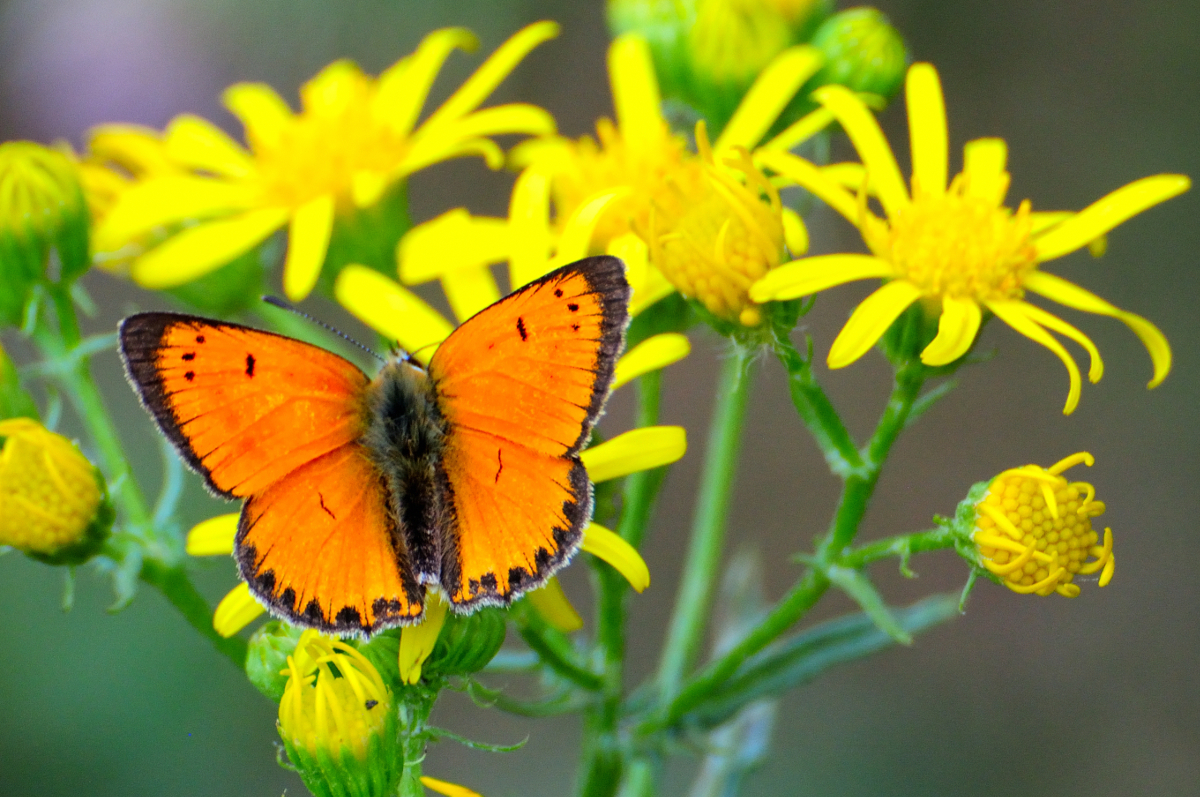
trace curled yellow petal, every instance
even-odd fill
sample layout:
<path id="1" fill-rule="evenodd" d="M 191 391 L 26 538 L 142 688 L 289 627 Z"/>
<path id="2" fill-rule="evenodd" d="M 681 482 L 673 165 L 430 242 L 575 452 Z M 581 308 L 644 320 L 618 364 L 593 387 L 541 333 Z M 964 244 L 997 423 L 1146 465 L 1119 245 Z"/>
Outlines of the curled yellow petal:
<path id="1" fill-rule="evenodd" d="M 218 604 L 213 617 L 213 627 L 220 636 L 227 637 L 235 635 L 265 611 L 252 595 L 247 584 L 243 582 L 228 593 Z"/>
<path id="2" fill-rule="evenodd" d="M 444 317 L 415 294 L 387 277 L 365 266 L 350 264 L 339 273 L 334 288 L 335 297 L 349 312 L 385 337 L 395 341 L 421 363 L 427 363 L 439 343 L 449 335 L 454 328 Z"/>
<path id="3" fill-rule="evenodd" d="M 431 591 L 426 593 L 425 613 L 422 621 L 415 625 L 404 627 L 401 631 L 398 659 L 401 680 L 408 685 L 416 684 L 420 679 L 423 665 L 433 651 L 439 635 L 445 623 L 448 603 L 437 593 Z"/>
<path id="4" fill-rule="evenodd" d="M 193 556 L 229 555 L 233 552 L 239 517 L 239 513 L 229 513 L 210 518 L 196 525 L 187 533 L 185 547 L 186 554 Z"/>
<path id="5" fill-rule="evenodd" d="M 949 364 L 965 354 L 973 342 L 981 324 L 982 316 L 980 306 L 972 299 L 946 296 L 943 300 L 943 308 L 936 337 L 920 354 L 922 362 L 930 366 L 937 366 Z"/>
<path id="6" fill-rule="evenodd" d="M 260 243 L 288 221 L 288 212 L 281 208 L 267 208 L 246 212 L 233 218 L 202 223 L 179 233 L 137 259 L 131 267 L 131 278 L 145 288 L 162 289 L 179 286 L 216 269 Z"/>
<path id="7" fill-rule="evenodd" d="M 262 83 L 238 83 L 225 90 L 222 97 L 224 104 L 243 123 L 246 139 L 252 146 L 272 148 L 278 145 L 285 130 L 294 117 L 291 108 L 269 85 Z"/>
<path id="8" fill-rule="evenodd" d="M 580 457 L 588 471 L 589 477 L 593 482 L 602 482 L 637 472 L 670 464 L 682 458 L 686 451 L 686 432 L 682 426 L 652 426 L 631 430 L 582 452 Z"/>
<path id="9" fill-rule="evenodd" d="M 679 333 L 662 333 L 648 338 L 624 354 L 617 363 L 612 388 L 614 390 L 636 378 L 650 372 L 658 370 L 683 359 L 690 353 L 690 343 L 686 335 Z"/>
<path id="10" fill-rule="evenodd" d="M 752 148 L 758 143 L 799 89 L 821 66 L 823 57 L 817 49 L 808 45 L 799 45 L 785 50 L 777 55 L 759 75 L 746 93 L 712 148 L 718 153 L 733 147 Z"/>
<path id="11" fill-rule="evenodd" d="M 650 575 L 647 565 L 635 548 L 614 532 L 607 528 L 593 522 L 584 531 L 581 549 L 605 561 L 624 576 L 636 592 L 643 592 L 650 584 Z"/>
<path id="12" fill-rule="evenodd" d="M 542 587 L 526 593 L 525 597 L 543 619 L 551 625 L 564 633 L 572 633 L 583 627 L 583 620 L 567 598 L 557 577 L 551 577 Z"/>
<path id="13" fill-rule="evenodd" d="M 424 37 L 412 55 L 399 61 L 380 75 L 373 109 L 377 117 L 386 121 L 397 134 L 407 135 L 414 126 L 438 72 L 454 49 L 473 51 L 478 47 L 478 40 L 471 32 L 463 28 L 447 28 L 434 31 Z"/>
<path id="14" fill-rule="evenodd" d="M 839 368 L 847 366 L 857 360 L 873 346 L 901 313 L 920 297 L 920 291 L 912 284 L 903 280 L 895 280 L 878 289 L 859 304 L 834 342 L 827 358 L 829 368 Z"/>
<path id="15" fill-rule="evenodd" d="M 1069 389 L 1063 412 L 1064 415 L 1071 414 L 1077 406 L 1081 392 L 1081 376 L 1077 365 L 1063 346 L 1048 332 L 1024 311 L 1031 305 L 1021 301 L 987 301 L 987 307 L 999 318 L 1019 333 L 1042 345 L 1054 353 L 1064 365 L 1069 374 Z"/>

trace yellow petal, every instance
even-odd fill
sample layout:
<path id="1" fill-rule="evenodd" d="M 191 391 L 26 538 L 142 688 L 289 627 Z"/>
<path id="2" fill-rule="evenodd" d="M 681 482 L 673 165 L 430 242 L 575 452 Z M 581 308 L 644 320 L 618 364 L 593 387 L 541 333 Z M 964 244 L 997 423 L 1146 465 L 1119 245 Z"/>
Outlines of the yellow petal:
<path id="1" fill-rule="evenodd" d="M 120 124 L 104 124 L 88 131 L 86 140 L 88 152 L 103 159 L 120 164 L 134 174 L 138 175 L 177 171 L 179 166 L 167 158 L 164 144 L 158 131 L 136 125 Z"/>
<path id="2" fill-rule="evenodd" d="M 244 178 L 255 172 L 255 163 L 244 149 L 221 130 L 206 120 L 196 116 L 184 114 L 173 119 L 164 133 L 164 141 L 169 157 L 191 168 L 208 171 L 218 175 L 233 178 Z"/>
<path id="3" fill-rule="evenodd" d="M 549 265 L 552 268 L 581 259 L 589 253 L 595 228 L 605 210 L 614 200 L 628 194 L 627 190 L 619 189 L 601 193 L 586 200 L 571 214 L 560 235 L 554 259 Z"/>
<path id="4" fill-rule="evenodd" d="M 1102 377 L 1104 369 L 1102 358 L 1097 347 L 1087 336 L 1074 326 L 1035 305 L 1025 303 L 1022 309 L 1023 313 L 1033 321 L 1038 324 L 1073 340 L 1088 352 L 1090 359 L 1090 364 L 1088 376 L 1090 382 L 1094 383 L 1099 381 Z"/>
<path id="5" fill-rule="evenodd" d="M 645 39 L 636 34 L 628 33 L 617 37 L 609 47 L 607 63 L 616 116 L 622 139 L 633 149 L 656 145 L 666 131 L 666 124 L 661 113 L 661 99 L 649 47 Z"/>
<path id="6" fill-rule="evenodd" d="M 475 269 L 502 261 L 506 258 L 512 242 L 507 219 L 472 216 L 463 207 L 449 211 L 408 231 L 400 241 L 397 251 L 400 279 L 407 284 L 418 284 L 443 277 L 464 269 Z"/>
<path id="7" fill-rule="evenodd" d="M 809 239 L 806 226 L 800 215 L 790 208 L 783 206 L 781 216 L 784 233 L 784 238 L 788 253 L 793 257 L 799 257 L 807 252 L 809 245 Z"/>
<path id="8" fill-rule="evenodd" d="M 150 289 L 164 289 L 182 285 L 225 264 L 260 243 L 287 222 L 288 212 L 278 207 L 247 212 L 230 219 L 202 223 L 182 231 L 134 261 L 130 275 L 137 284 Z"/>
<path id="9" fill-rule="evenodd" d="M 522 171 L 515 182 L 510 200 L 509 223 L 512 238 L 509 265 L 510 286 L 514 290 L 547 273 L 551 241 L 549 214 L 551 178 L 535 165 Z"/>
<path id="10" fill-rule="evenodd" d="M 998 206 L 1002 204 L 1009 187 L 1010 177 L 1006 170 L 1007 144 L 1002 138 L 984 138 L 968 142 L 964 148 L 964 167 L 963 172 L 967 179 L 966 195 L 985 200 Z"/>
<path id="11" fill-rule="evenodd" d="M 398 658 L 400 677 L 403 682 L 410 685 L 416 684 L 420 679 L 423 665 L 433 651 L 446 619 L 448 603 L 437 593 L 431 591 L 426 593 L 426 600 L 423 620 L 418 623 L 401 629 Z"/>
<path id="12" fill-rule="evenodd" d="M 431 136 L 444 142 L 475 137 L 505 134 L 520 134 L 542 136 L 551 135 L 557 130 L 553 116 L 542 108 L 529 104 L 513 103 L 480 110 L 435 126 L 424 124 L 412 138 Z"/>
<path id="13" fill-rule="evenodd" d="M 291 301 L 299 301 L 307 297 L 317 282 L 326 256 L 334 222 L 335 201 L 333 195 L 325 195 L 309 201 L 294 212 L 290 223 L 288 246 L 283 278 L 284 292 Z"/>
<path id="14" fill-rule="evenodd" d="M 1027 289 L 1074 309 L 1117 318 L 1128 326 L 1145 346 L 1151 357 L 1154 371 L 1148 387 L 1153 388 L 1162 382 L 1169 372 L 1172 364 L 1171 348 L 1164 334 L 1153 324 L 1146 319 L 1134 313 L 1123 311 L 1092 293 L 1057 276 L 1038 270 L 1028 274 L 1023 283 Z"/>
<path id="15" fill-rule="evenodd" d="M 662 333 L 646 339 L 622 356 L 616 366 L 612 388 L 614 390 L 638 377 L 650 372 L 658 370 L 683 359 L 690 353 L 690 342 L 685 334 L 677 333 Z"/>
<path id="16" fill-rule="evenodd" d="M 434 791 L 447 797 L 482 797 L 479 793 L 460 785 L 447 782 L 427 776 L 421 776 L 420 780 L 425 787 Z"/>
<path id="17" fill-rule="evenodd" d="M 441 280 L 444 292 L 453 312 L 460 323 L 468 319 L 477 313 L 500 299 L 500 291 L 490 269 L 483 267 L 471 269 L 461 269 L 443 276 Z"/>
<path id="18" fill-rule="evenodd" d="M 938 75 L 933 66 L 927 63 L 916 63 L 908 71 L 906 81 L 906 96 L 912 158 L 912 184 L 914 197 L 920 191 L 933 196 L 940 196 L 945 192 L 948 168 L 948 143 L 947 122 L 943 95 Z"/>
<path id="19" fill-rule="evenodd" d="M 860 222 L 858 205 L 854 195 L 849 192 L 836 181 L 808 161 L 785 152 L 760 151 L 755 154 L 755 164 L 778 173 L 791 182 L 805 188 L 846 218 L 851 224 L 858 226 Z"/>
<path id="20" fill-rule="evenodd" d="M 360 99 L 362 90 L 369 80 L 358 65 L 347 59 L 340 59 L 327 65 L 316 75 L 301 86 L 300 91 L 301 103 L 305 112 L 320 116 L 335 117 L 341 115 L 346 108 Z"/>
<path id="21" fill-rule="evenodd" d="M 766 150 L 788 151 L 793 149 L 806 141 L 829 125 L 834 118 L 827 108 L 820 108 L 807 114 L 791 124 L 777 135 L 762 145 L 761 149 Z"/>
<path id="22" fill-rule="evenodd" d="M 551 577 L 542 587 L 526 593 L 525 597 L 543 619 L 551 625 L 564 633 L 573 633 L 583 627 L 583 620 L 567 598 L 557 577 Z"/>
<path id="23" fill-rule="evenodd" d="M 440 107 L 425 123 L 434 127 L 467 114 L 484 101 L 532 49 L 544 42 L 557 36 L 560 29 L 556 22 L 542 21 L 527 26 L 504 42 Z"/>
<path id="24" fill-rule="evenodd" d="M 820 68 L 824 58 L 817 49 L 808 45 L 799 45 L 785 50 L 777 55 L 758 76 L 745 95 L 713 146 L 715 153 L 734 147 L 753 148 L 778 118 L 780 114 L 806 80 Z"/>
<path id="25" fill-rule="evenodd" d="M 650 575 L 647 565 L 635 548 L 617 534 L 603 526 L 593 522 L 584 529 L 581 549 L 605 561 L 624 576 L 634 590 L 640 593 L 650 585 Z"/>
<path id="26" fill-rule="evenodd" d="M 377 119 L 386 121 L 397 134 L 406 135 L 412 130 L 438 73 L 450 53 L 457 48 L 470 52 L 478 48 L 478 40 L 471 32 L 463 28 L 448 28 L 434 31 L 424 37 L 412 55 L 399 61 L 380 75 L 373 104 L 373 111 Z"/>
<path id="27" fill-rule="evenodd" d="M 1069 219 L 1034 239 L 1038 261 L 1042 262 L 1063 256 L 1090 243 L 1129 218 L 1155 205 L 1182 193 L 1190 188 L 1190 179 L 1183 175 L 1161 174 L 1140 179 L 1114 191 L 1090 205 Z"/>
<path id="28" fill-rule="evenodd" d="M 1066 349 L 1047 331 L 1027 316 L 1026 310 L 1030 305 L 1022 301 L 990 301 L 985 304 L 995 315 L 1019 333 L 1052 351 L 1064 365 L 1068 372 L 1070 385 L 1063 412 L 1064 416 L 1072 413 L 1077 406 L 1080 397 L 1082 380 L 1078 367 Z"/>
<path id="29" fill-rule="evenodd" d="M 834 114 L 851 140 L 869 174 L 872 188 L 876 191 L 888 217 L 892 219 L 911 203 L 894 156 L 876 120 L 862 100 L 848 89 L 839 85 L 827 85 L 814 92 L 813 96 Z"/>
<path id="30" fill-rule="evenodd" d="M 686 432 L 682 426 L 652 426 L 630 430 L 600 444 L 584 450 L 580 455 L 592 482 L 601 482 L 621 477 L 631 473 L 663 466 L 679 460 L 686 452 Z"/>
<path id="31" fill-rule="evenodd" d="M 380 198 L 389 185 L 390 175 L 385 173 L 371 170 L 358 170 L 351 176 L 351 198 L 356 208 L 365 208 L 375 204 Z"/>
<path id="32" fill-rule="evenodd" d="M 449 335 L 454 327 L 444 317 L 415 294 L 376 271 L 361 265 L 349 264 L 338 274 L 334 289 L 335 297 L 349 312 L 388 339 L 394 340 L 418 362 L 426 364 L 440 342 Z"/>
<path id="33" fill-rule="evenodd" d="M 978 332 L 982 318 L 981 308 L 974 299 L 947 296 L 942 299 L 942 309 L 937 336 L 921 353 L 921 359 L 924 364 L 934 367 L 951 363 L 964 355 L 973 343 Z"/>
<path id="34" fill-rule="evenodd" d="M 894 276 L 894 267 L 886 261 L 869 255 L 851 254 L 839 254 L 808 257 L 788 263 L 770 271 L 766 275 L 751 286 L 749 294 L 752 300 L 760 303 L 773 300 L 785 300 L 813 294 L 841 284 L 868 278 L 884 278 Z"/>
<path id="35" fill-rule="evenodd" d="M 252 595 L 247 584 L 243 582 L 228 593 L 219 603 L 214 613 L 213 620 L 213 628 L 221 637 L 232 637 L 266 611 Z"/>
<path id="36" fill-rule="evenodd" d="M 878 289 L 859 304 L 834 342 L 828 355 L 827 362 L 830 368 L 841 368 L 853 363 L 872 347 L 902 312 L 920 297 L 920 291 L 911 283 L 904 280 L 895 280 Z"/>
<path id="37" fill-rule="evenodd" d="M 504 153 L 497 144 L 486 138 L 476 138 L 465 140 L 452 140 L 448 141 L 436 136 L 427 136 L 415 139 L 406 156 L 391 174 L 392 179 L 399 179 L 428 167 L 432 164 L 463 157 L 477 156 L 482 158 L 490 169 L 496 170 L 504 166 Z"/>
<path id="38" fill-rule="evenodd" d="M 243 124 L 246 140 L 254 147 L 275 148 L 279 143 L 282 135 L 294 118 L 291 108 L 271 87 L 263 83 L 238 83 L 226 89 L 222 98 L 225 105 Z"/>
<path id="39" fill-rule="evenodd" d="M 137 183 L 121 194 L 116 203 L 101 220 L 94 232 L 94 242 L 97 248 L 107 252 L 158 227 L 245 209 L 251 204 L 253 198 L 245 186 L 216 179 L 178 175 L 165 175 L 149 178 Z"/>
<path id="40" fill-rule="evenodd" d="M 231 513 L 214 517 L 197 524 L 187 533 L 185 548 L 187 554 L 193 556 L 228 555 L 232 554 L 238 525 L 239 513 Z"/>
<path id="41" fill-rule="evenodd" d="M 1029 214 L 1031 226 L 1031 233 L 1035 236 L 1075 215 L 1072 211 L 1036 211 Z"/>

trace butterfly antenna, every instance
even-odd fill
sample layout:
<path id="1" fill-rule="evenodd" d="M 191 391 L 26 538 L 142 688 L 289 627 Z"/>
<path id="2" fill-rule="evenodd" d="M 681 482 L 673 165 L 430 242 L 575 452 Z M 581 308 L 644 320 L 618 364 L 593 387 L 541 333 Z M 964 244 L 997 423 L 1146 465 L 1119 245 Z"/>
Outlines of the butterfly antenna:
<path id="1" fill-rule="evenodd" d="M 261 297 L 264 302 L 278 308 L 292 313 L 338 336 L 344 340 L 356 346 L 382 362 L 388 361 L 376 352 L 338 329 L 302 311 L 283 299 L 273 296 L 267 295 Z"/>

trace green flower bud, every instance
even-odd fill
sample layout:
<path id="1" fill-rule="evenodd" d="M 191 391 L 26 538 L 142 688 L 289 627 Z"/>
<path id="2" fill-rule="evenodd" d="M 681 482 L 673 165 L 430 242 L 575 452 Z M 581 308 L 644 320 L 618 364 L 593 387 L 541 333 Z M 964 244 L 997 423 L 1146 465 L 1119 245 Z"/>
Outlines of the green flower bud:
<path id="1" fill-rule="evenodd" d="M 901 86 L 909 60 L 907 48 L 903 39 L 882 13 L 871 7 L 858 7 L 843 11 L 829 18 L 815 32 L 810 43 L 821 51 L 826 58 L 826 63 L 809 84 L 812 88 L 829 84 L 841 84 L 855 91 L 875 94 L 888 99 L 894 96 Z"/>
<path id="2" fill-rule="evenodd" d="M 75 165 L 67 154 L 32 142 L 14 141 L 0 144 L 0 323 L 15 326 L 21 324 L 32 287 L 43 278 L 67 283 L 81 275 L 89 265 L 88 232 L 88 214 Z M 51 252 L 56 255 L 56 269 L 51 268 Z"/>
<path id="3" fill-rule="evenodd" d="M 294 652 L 303 630 L 278 620 L 271 620 L 253 633 L 249 641 L 245 669 L 249 680 L 261 693 L 277 703 L 282 699 L 288 678 L 284 673 L 288 666 L 287 659 Z"/>
<path id="4" fill-rule="evenodd" d="M 432 652 L 423 667 L 426 674 L 463 675 L 479 671 L 496 655 L 504 641 L 506 633 L 506 611 L 495 608 L 484 608 L 469 615 L 459 615 L 449 613 Z"/>

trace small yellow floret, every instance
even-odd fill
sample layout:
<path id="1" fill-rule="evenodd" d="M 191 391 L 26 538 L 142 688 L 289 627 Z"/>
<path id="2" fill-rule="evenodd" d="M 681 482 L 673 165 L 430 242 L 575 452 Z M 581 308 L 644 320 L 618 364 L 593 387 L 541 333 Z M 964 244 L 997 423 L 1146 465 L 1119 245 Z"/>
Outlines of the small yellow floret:
<path id="1" fill-rule="evenodd" d="M 28 418 L 13 418 L 0 422 L 0 437 L 6 438 L 0 453 L 0 545 L 9 545 L 27 552 L 52 554 L 81 541 L 99 506 L 102 496 L 94 467 L 78 450 L 72 442 Z"/>
<path id="2" fill-rule="evenodd" d="M 1034 593 L 1044 596 L 1056 592 L 1067 597 L 1076 597 L 1081 589 L 1071 581 L 1076 574 L 1091 574 L 1100 571 L 1099 586 L 1103 587 L 1110 581 L 1114 570 L 1111 529 L 1106 528 L 1102 543 L 1090 520 L 1104 513 L 1106 505 L 1096 500 L 1093 485 L 1081 482 L 1069 482 L 1059 474 L 1081 461 L 1090 466 L 1094 462 L 1090 454 L 1080 453 L 1061 461 L 1048 469 L 1034 465 L 1008 470 L 994 478 L 985 497 L 977 506 L 978 515 L 973 537 L 989 571 L 1000 577 L 1009 588 L 1020 593 Z"/>

